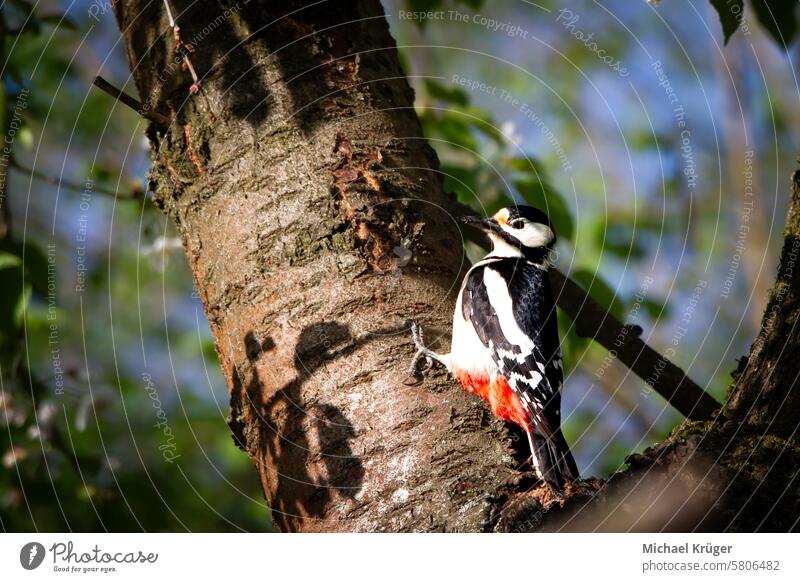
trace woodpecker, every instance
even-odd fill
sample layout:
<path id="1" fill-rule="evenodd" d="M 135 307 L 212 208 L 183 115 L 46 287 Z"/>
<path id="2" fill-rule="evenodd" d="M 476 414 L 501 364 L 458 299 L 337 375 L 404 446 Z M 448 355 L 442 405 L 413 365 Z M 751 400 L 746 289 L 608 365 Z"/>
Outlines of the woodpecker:
<path id="1" fill-rule="evenodd" d="M 492 244 L 492 250 L 469 270 L 461 286 L 454 313 L 450 354 L 437 354 L 425 346 L 422 331 L 416 322 L 411 323 L 412 338 L 417 348 L 410 370 L 413 376 L 422 357 L 431 365 L 434 360 L 445 366 L 466 390 L 485 399 L 495 415 L 522 428 L 527 435 L 531 453 L 531 464 L 538 477 L 557 493 L 563 491 L 564 482 L 579 479 L 578 469 L 560 428 L 560 390 L 564 379 L 555 305 L 548 275 L 549 257 L 556 240 L 555 230 L 547 215 L 539 209 L 526 206 L 502 208 L 490 218 L 466 217 L 461 221 L 486 232 Z"/>

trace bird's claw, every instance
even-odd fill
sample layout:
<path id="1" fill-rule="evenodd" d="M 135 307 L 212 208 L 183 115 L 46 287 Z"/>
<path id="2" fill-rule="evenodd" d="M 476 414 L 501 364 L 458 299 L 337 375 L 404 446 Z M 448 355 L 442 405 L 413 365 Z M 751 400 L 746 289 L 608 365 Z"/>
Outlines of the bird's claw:
<path id="1" fill-rule="evenodd" d="M 408 372 L 408 377 L 403 382 L 405 385 L 412 386 L 420 383 L 418 373 L 426 370 L 432 367 L 433 361 L 431 357 L 425 353 L 428 351 L 424 344 L 424 335 L 422 329 L 413 319 L 410 323 L 412 338 L 417 350 L 412 359 Z M 421 358 L 425 362 L 424 366 L 418 371 L 418 365 Z"/>
<path id="2" fill-rule="evenodd" d="M 402 383 L 403 385 L 411 387 L 416 386 L 420 384 L 421 380 L 418 376 L 414 375 L 409 375 Z"/>

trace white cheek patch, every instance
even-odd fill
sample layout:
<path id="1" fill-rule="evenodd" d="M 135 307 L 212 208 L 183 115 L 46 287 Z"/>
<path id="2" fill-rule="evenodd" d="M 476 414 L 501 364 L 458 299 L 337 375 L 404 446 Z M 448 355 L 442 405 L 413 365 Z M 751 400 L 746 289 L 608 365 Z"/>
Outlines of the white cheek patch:
<path id="1" fill-rule="evenodd" d="M 549 226 L 539 223 L 527 223 L 523 229 L 514 229 L 508 226 L 502 225 L 503 230 L 522 242 L 525 246 L 533 248 L 547 246 L 554 238 L 554 234 Z"/>

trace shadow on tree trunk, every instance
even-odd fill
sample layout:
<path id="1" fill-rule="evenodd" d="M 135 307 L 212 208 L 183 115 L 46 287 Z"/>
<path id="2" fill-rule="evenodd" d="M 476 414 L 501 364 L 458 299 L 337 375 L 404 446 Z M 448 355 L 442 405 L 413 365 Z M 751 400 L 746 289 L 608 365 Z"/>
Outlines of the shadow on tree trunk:
<path id="1" fill-rule="evenodd" d="M 259 451 L 281 469 L 273 478 L 274 499 L 272 510 L 274 523 L 282 530 L 290 529 L 296 519 L 321 519 L 335 497 L 355 499 L 362 486 L 364 474 L 363 465 L 351 448 L 350 440 L 356 436 L 354 426 L 340 408 L 331 404 L 305 400 L 303 393 L 304 383 L 326 362 L 353 350 L 349 328 L 334 322 L 324 322 L 303 328 L 295 349 L 296 378 L 285 385 L 262 405 L 258 404 L 261 398 L 263 384 L 255 365 L 263 352 L 275 348 L 271 337 L 261 343 L 251 331 L 246 335 L 245 346 L 254 373 L 246 388 L 237 380 L 231 396 L 231 410 L 241 410 L 242 405 L 250 407 L 257 416 L 262 427 L 259 433 Z M 246 451 L 242 427 L 232 419 L 230 424 L 237 444 Z M 342 351 L 331 351 L 332 346 L 349 342 Z"/>

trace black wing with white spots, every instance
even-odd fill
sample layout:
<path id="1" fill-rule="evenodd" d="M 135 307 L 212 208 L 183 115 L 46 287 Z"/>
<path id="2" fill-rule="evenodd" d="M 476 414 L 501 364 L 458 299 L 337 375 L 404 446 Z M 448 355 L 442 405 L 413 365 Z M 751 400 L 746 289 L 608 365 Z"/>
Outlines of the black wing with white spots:
<path id="1" fill-rule="evenodd" d="M 532 416 L 537 416 L 553 397 L 558 397 L 563 378 L 555 309 L 547 273 L 524 260 L 503 259 L 475 268 L 466 281 L 462 297 L 462 317 L 471 322 L 483 344 L 492 351 L 492 357 L 500 371 L 523 400 L 530 400 L 534 408 Z M 548 433 L 548 419 L 542 418 L 542 432 Z"/>
<path id="2" fill-rule="evenodd" d="M 560 485 L 564 477 L 577 478 L 578 472 L 560 429 L 560 391 L 563 375 L 555 306 L 547 272 L 523 259 L 499 259 L 475 268 L 467 277 L 462 294 L 462 317 L 471 322 L 481 341 L 490 351 L 494 362 L 529 412 L 534 436 L 531 447 L 545 451 L 533 452 L 538 459 L 540 471 L 548 482 L 548 468 L 555 472 L 551 480 Z M 546 444 L 536 447 L 536 438 Z"/>

